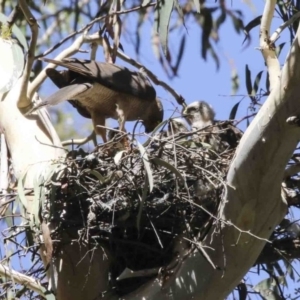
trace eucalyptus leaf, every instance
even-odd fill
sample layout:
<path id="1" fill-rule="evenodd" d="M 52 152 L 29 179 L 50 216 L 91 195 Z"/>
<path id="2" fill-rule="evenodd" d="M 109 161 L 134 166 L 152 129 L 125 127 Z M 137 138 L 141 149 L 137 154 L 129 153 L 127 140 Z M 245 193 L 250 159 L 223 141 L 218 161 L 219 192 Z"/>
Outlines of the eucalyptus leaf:
<path id="1" fill-rule="evenodd" d="M 11 39 L 4 39 L 0 38 L 0 79 L 1 77 L 0 86 L 0 93 L 5 93 L 9 91 L 15 84 L 19 78 L 22 74 L 24 67 L 24 56 L 23 52 L 21 48 L 15 40 Z"/>
<path id="2" fill-rule="evenodd" d="M 164 54 L 167 55 L 168 44 L 168 40 L 169 26 L 171 14 L 174 6 L 174 0 L 159 0 L 157 7 L 158 15 L 158 19 L 156 31 L 159 33 L 161 43 Z"/>
<path id="3" fill-rule="evenodd" d="M 153 176 L 149 160 L 146 149 L 144 148 L 142 144 L 140 144 L 137 140 L 137 144 L 143 161 L 147 175 L 148 176 L 150 192 L 152 192 L 154 184 L 153 181 Z"/>

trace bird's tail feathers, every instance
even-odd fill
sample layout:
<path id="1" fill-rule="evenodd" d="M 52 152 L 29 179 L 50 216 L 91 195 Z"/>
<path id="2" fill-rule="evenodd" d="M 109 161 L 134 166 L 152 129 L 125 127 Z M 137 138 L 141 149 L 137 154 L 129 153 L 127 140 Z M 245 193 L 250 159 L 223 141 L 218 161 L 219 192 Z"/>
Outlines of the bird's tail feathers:
<path id="1" fill-rule="evenodd" d="M 75 99 L 82 93 L 91 88 L 92 88 L 92 84 L 86 83 L 84 84 L 78 84 L 70 85 L 60 89 L 56 92 L 48 97 L 42 102 L 37 105 L 27 112 L 26 115 L 30 114 L 35 111 L 36 111 L 45 106 L 53 106 L 58 104 L 67 100 L 71 100 Z"/>

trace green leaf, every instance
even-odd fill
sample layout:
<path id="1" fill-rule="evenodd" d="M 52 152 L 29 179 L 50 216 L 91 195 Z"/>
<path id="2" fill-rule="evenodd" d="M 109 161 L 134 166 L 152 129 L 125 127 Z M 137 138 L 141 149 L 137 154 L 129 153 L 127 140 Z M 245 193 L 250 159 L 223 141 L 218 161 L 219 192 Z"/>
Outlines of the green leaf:
<path id="1" fill-rule="evenodd" d="M 117 152 L 115 156 L 114 157 L 114 161 L 116 165 L 119 165 L 120 164 L 123 153 L 127 151 L 126 150 L 122 150 L 122 151 Z"/>
<path id="2" fill-rule="evenodd" d="M 149 185 L 150 192 L 152 192 L 154 184 L 153 183 L 153 176 L 149 160 L 146 149 L 144 148 L 142 144 L 140 144 L 137 140 L 137 144 L 143 161 L 145 167 L 146 173 L 148 177 Z"/>
<path id="3" fill-rule="evenodd" d="M 237 91 L 239 88 L 239 79 L 238 74 L 235 68 L 234 70 L 233 68 L 231 76 L 232 90 L 232 95 L 235 95 Z"/>
<path id="4" fill-rule="evenodd" d="M 235 104 L 231 110 L 229 117 L 229 120 L 234 120 L 236 116 L 237 111 L 240 103 L 242 102 L 240 100 L 239 102 Z"/>
<path id="5" fill-rule="evenodd" d="M 14 86 L 18 79 L 22 74 L 24 67 L 24 56 L 23 51 L 19 45 L 17 44 L 16 40 L 10 39 L 4 39 L 0 38 L 0 79 L 1 77 L 0 86 L 0 93 L 6 93 Z"/>
<path id="6" fill-rule="evenodd" d="M 6 209 L 4 216 L 5 216 L 5 221 L 7 225 L 8 228 L 11 228 L 14 224 L 14 217 L 12 217 L 14 213 L 13 214 L 12 210 L 10 206 Z"/>
<path id="7" fill-rule="evenodd" d="M 251 96 L 252 92 L 251 74 L 251 72 L 247 64 L 246 63 L 245 73 L 246 81 L 246 85 L 247 91 L 249 96 Z"/>
<path id="8" fill-rule="evenodd" d="M 169 24 L 171 15 L 174 5 L 174 0 L 159 0 L 157 7 L 158 15 L 157 32 L 159 33 L 160 39 L 160 40 L 164 54 L 167 55 L 168 43 L 168 38 Z"/>
<path id="9" fill-rule="evenodd" d="M 38 181 L 37 178 L 34 178 L 33 184 L 34 186 L 34 198 L 32 211 L 34 223 L 37 226 L 41 225 L 40 224 L 39 215 L 40 203 L 40 199 L 41 189 L 44 188 L 40 186 Z"/>
<path id="10" fill-rule="evenodd" d="M 226 16 L 226 12 L 225 9 L 222 9 L 220 16 L 217 18 L 216 23 L 216 28 L 219 29 L 220 25 L 225 22 L 227 14 Z"/>
<path id="11" fill-rule="evenodd" d="M 244 29 L 244 27 L 242 19 L 238 18 L 232 14 L 229 16 L 231 16 L 234 27 L 237 33 L 241 33 L 239 32 Z"/>
<path id="12" fill-rule="evenodd" d="M 263 72 L 264 71 L 260 71 L 257 75 L 254 82 L 252 94 L 254 97 L 257 93 L 260 82 Z"/>
<path id="13" fill-rule="evenodd" d="M 272 278 L 268 278 L 263 280 L 253 287 L 253 290 L 260 293 L 261 296 L 266 300 L 283 300 L 273 289 L 276 284 L 274 279 Z"/>
<path id="14" fill-rule="evenodd" d="M 162 166 L 169 170 L 173 173 L 180 179 L 183 184 L 185 184 L 185 180 L 184 178 L 178 170 L 173 166 L 167 162 L 159 158 L 154 158 L 150 160 L 157 165 Z"/>
<path id="15" fill-rule="evenodd" d="M 265 85 L 266 87 L 266 91 L 269 92 L 270 90 L 270 85 L 269 74 L 267 71 L 266 81 Z"/>
<path id="16" fill-rule="evenodd" d="M 177 58 L 177 60 L 175 65 L 176 66 L 172 68 L 175 75 L 177 75 L 177 72 L 182 58 L 185 46 L 185 36 L 184 34 L 181 40 L 179 51 Z"/>
<path id="17" fill-rule="evenodd" d="M 86 174 L 85 173 L 93 175 L 101 182 L 99 183 L 104 183 L 106 178 L 99 173 L 98 171 L 90 169 L 84 169 L 82 172 L 82 174 Z"/>
<path id="18" fill-rule="evenodd" d="M 284 265 L 285 263 L 287 273 L 293 281 L 294 283 L 295 281 L 295 279 L 293 267 L 290 261 L 283 260 Z"/>
<path id="19" fill-rule="evenodd" d="M 282 43 L 276 47 L 275 52 L 277 57 L 279 57 L 282 50 L 286 43 L 284 42 Z"/>
<path id="20" fill-rule="evenodd" d="M 251 21 L 245 26 L 244 27 L 245 38 L 242 44 L 244 44 L 244 42 L 249 38 L 250 40 L 250 36 L 249 34 L 251 30 L 257 26 L 259 26 L 260 25 L 262 16 L 261 15 L 257 17 Z"/>
<path id="21" fill-rule="evenodd" d="M 211 45 L 210 43 L 209 50 L 209 51 L 216 64 L 217 71 L 220 67 L 220 64 L 219 59 L 215 51 Z"/>
<path id="22" fill-rule="evenodd" d="M 202 11 L 201 15 L 199 19 L 199 22 L 202 27 L 202 43 L 201 54 L 203 59 L 206 60 L 206 56 L 207 52 L 211 47 L 210 41 L 209 40 L 210 36 L 213 26 L 213 20 L 211 12 L 208 8 L 203 8 Z"/>
<path id="23" fill-rule="evenodd" d="M 240 282 L 238 286 L 237 285 L 239 296 L 239 300 L 246 300 L 247 298 L 248 293 L 247 290 L 247 286 L 244 282 Z"/>

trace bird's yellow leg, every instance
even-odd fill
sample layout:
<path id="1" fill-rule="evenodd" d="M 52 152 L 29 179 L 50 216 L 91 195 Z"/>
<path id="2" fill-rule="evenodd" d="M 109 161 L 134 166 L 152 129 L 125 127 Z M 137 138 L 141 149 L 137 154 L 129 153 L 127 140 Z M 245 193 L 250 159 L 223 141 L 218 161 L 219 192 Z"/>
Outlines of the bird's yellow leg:
<path id="1" fill-rule="evenodd" d="M 101 117 L 99 117 L 99 115 L 91 113 L 91 115 L 94 127 L 96 134 L 100 135 L 101 136 L 104 143 L 108 142 L 107 141 L 106 132 L 106 128 L 102 126 L 105 126 L 105 118 Z M 101 126 L 98 126 L 99 125 Z"/>

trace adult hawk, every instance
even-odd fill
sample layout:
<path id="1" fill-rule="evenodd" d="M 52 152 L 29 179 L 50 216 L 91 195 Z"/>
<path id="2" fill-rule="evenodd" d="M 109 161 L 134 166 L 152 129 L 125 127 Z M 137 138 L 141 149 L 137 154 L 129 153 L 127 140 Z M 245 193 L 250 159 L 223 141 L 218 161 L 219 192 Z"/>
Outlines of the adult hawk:
<path id="1" fill-rule="evenodd" d="M 105 143 L 107 142 L 106 129 L 96 125 L 105 126 L 106 118 L 112 118 L 118 120 L 120 130 L 125 132 L 125 121 L 141 120 L 147 133 L 152 131 L 163 119 L 163 107 L 159 99 L 156 98 L 156 92 L 149 80 L 143 73 L 130 70 L 124 67 L 108 63 L 73 58 L 65 59 L 59 61 L 43 58 L 44 61 L 58 65 L 66 68 L 69 70 L 58 71 L 51 68 L 45 71 L 48 76 L 60 90 L 59 90 L 33 108 L 31 112 L 48 105 L 54 105 L 67 100 L 75 107 L 82 116 L 92 119 L 96 133 L 100 135 Z"/>
<path id="2" fill-rule="evenodd" d="M 184 117 L 187 121 L 195 133 L 193 137 L 194 140 L 206 143 L 211 145 L 214 150 L 218 152 L 222 152 L 228 149 L 233 149 L 237 147 L 238 143 L 241 138 L 243 133 L 230 122 L 220 122 L 215 120 L 215 113 L 213 109 L 207 102 L 203 101 L 195 101 L 187 106 L 182 113 Z"/>

